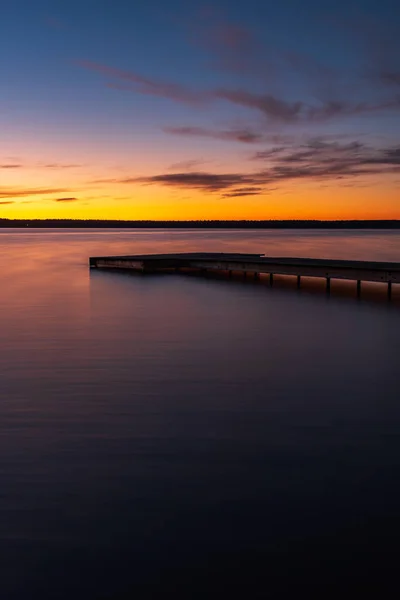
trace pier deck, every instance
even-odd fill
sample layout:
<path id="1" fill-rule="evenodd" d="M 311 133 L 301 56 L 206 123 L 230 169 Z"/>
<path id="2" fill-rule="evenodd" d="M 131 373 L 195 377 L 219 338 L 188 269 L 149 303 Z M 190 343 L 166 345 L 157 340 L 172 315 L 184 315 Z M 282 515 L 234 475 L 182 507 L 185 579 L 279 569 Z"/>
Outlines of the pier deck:
<path id="1" fill-rule="evenodd" d="M 325 278 L 329 291 L 331 279 L 353 280 L 357 282 L 357 292 L 361 292 L 361 282 L 379 282 L 387 284 L 389 297 L 392 289 L 392 284 L 400 284 L 400 263 L 302 258 L 272 257 L 259 254 L 227 253 L 177 253 L 175 254 L 131 255 L 125 256 L 91 257 L 89 263 L 91 268 L 104 269 L 126 269 L 145 273 L 197 271 L 202 272 L 212 272 L 225 271 L 229 273 L 240 272 L 245 275 L 250 274 L 257 278 L 261 274 L 269 274 L 272 285 L 274 275 L 291 275 L 297 277 L 298 287 L 302 277 L 314 277 Z"/>

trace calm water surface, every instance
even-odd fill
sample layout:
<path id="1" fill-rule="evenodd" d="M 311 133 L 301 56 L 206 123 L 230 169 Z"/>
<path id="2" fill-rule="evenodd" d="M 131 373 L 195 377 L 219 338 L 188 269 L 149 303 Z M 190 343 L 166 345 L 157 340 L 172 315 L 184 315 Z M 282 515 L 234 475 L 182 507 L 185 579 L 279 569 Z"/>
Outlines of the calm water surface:
<path id="1" fill-rule="evenodd" d="M 396 581 L 400 494 L 400 305 L 397 292 L 389 304 L 383 291 L 370 284 L 360 302 L 354 298 L 354 284 L 339 284 L 328 299 L 319 284 L 306 283 L 299 293 L 292 282 L 278 281 L 273 290 L 263 283 L 173 275 L 148 277 L 89 271 L 86 261 L 90 255 L 200 250 L 258 252 L 276 255 L 400 261 L 400 232 L 234 231 L 0 231 L 0 597 L 5 600 L 65 598 L 84 599 L 185 597 L 195 598 L 287 598 L 314 593 L 325 599 L 332 590 L 344 592 Z"/>

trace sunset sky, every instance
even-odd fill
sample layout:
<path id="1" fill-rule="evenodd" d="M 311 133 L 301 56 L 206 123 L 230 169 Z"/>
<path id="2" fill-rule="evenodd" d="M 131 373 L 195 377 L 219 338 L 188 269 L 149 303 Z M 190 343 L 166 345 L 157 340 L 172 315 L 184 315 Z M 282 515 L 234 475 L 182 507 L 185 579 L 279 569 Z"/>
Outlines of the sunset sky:
<path id="1" fill-rule="evenodd" d="M 0 11 L 0 218 L 201 219 L 400 218 L 400 2 L 396 0 L 245 0 L 219 0 L 213 4 L 202 0 L 154 0 L 150 2 L 127 0 L 5 0 Z"/>

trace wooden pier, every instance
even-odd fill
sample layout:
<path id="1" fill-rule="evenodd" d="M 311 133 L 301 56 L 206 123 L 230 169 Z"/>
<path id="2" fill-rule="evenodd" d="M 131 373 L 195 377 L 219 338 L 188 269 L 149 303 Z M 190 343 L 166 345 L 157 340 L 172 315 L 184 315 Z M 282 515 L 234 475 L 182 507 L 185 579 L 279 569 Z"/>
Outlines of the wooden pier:
<path id="1" fill-rule="evenodd" d="M 275 275 L 288 275 L 297 277 L 297 286 L 300 287 L 302 277 L 325 278 L 327 291 L 330 290 L 331 279 L 352 280 L 357 282 L 357 295 L 361 296 L 361 282 L 378 282 L 386 284 L 389 298 L 391 294 L 393 284 L 400 284 L 400 263 L 299 258 L 271 257 L 260 254 L 212 253 L 178 253 L 176 254 L 165 254 L 94 257 L 89 258 L 90 268 L 128 270 L 146 273 L 175 272 L 226 272 L 231 276 L 233 272 L 241 273 L 245 276 L 252 274 L 254 278 L 258 278 L 260 274 L 268 274 L 271 286 Z"/>

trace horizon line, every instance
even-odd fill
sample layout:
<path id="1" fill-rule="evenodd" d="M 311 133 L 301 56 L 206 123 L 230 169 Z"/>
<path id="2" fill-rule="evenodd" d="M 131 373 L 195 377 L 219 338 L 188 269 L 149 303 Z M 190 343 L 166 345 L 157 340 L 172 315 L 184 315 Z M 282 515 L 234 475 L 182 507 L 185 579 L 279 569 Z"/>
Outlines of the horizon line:
<path id="1" fill-rule="evenodd" d="M 77 222 L 107 222 L 130 223 L 221 223 L 274 223 L 297 222 L 332 223 L 352 223 L 357 222 L 364 223 L 381 222 L 400 223 L 400 219 L 388 219 L 384 218 L 366 219 L 297 219 L 293 218 L 285 219 L 117 219 L 95 218 L 86 219 L 78 218 L 54 218 L 50 217 L 46 218 L 10 218 L 0 217 L 0 223 L 7 222 L 21 221 L 26 222 L 45 222 L 49 221 L 62 222 L 68 221 Z"/>

